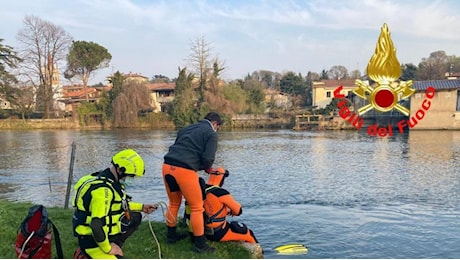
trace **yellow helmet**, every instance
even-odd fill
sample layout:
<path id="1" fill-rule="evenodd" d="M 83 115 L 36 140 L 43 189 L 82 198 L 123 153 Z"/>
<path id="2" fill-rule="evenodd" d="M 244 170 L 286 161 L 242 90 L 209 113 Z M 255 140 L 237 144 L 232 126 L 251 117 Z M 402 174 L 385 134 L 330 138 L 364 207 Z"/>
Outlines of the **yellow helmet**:
<path id="1" fill-rule="evenodd" d="M 127 175 L 132 175 L 134 176 L 141 177 L 145 174 L 144 162 L 142 158 L 137 152 L 132 149 L 125 149 L 115 154 L 112 158 L 112 164 L 113 164 L 118 167 Z"/>

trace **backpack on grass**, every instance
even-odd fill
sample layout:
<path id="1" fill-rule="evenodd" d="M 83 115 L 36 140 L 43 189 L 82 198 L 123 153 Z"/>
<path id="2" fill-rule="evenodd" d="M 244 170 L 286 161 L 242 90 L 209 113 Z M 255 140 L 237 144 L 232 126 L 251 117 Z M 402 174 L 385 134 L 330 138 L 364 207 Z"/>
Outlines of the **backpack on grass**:
<path id="1" fill-rule="evenodd" d="M 19 227 L 15 243 L 15 249 L 17 257 L 23 259 L 27 258 L 40 259 L 52 259 L 52 233 L 54 234 L 55 238 L 57 258 L 63 259 L 63 253 L 58 230 L 49 218 L 46 208 L 42 205 L 34 205 L 29 209 L 28 214 Z M 53 231 L 51 233 L 51 227 Z"/>

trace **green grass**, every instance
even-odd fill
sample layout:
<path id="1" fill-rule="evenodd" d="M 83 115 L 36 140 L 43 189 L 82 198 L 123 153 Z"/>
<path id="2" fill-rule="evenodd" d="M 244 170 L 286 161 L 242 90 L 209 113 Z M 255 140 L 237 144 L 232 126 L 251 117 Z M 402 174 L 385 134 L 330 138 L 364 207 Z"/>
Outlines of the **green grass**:
<path id="1" fill-rule="evenodd" d="M 198 254 L 193 252 L 190 237 L 171 245 L 166 243 L 166 227 L 164 223 L 156 222 L 150 222 L 155 235 L 159 241 L 161 249 L 161 258 L 188 259 L 200 258 L 227 259 L 231 258 L 240 259 L 244 259 L 251 258 L 251 253 L 236 242 L 207 242 L 218 250 L 214 253 Z M 17 258 L 15 252 L 14 245 L 19 226 L 27 214 L 29 209 L 34 204 L 28 203 L 16 203 L 0 200 L 0 232 L 3 243 L 0 243 L 0 258 L 7 258 L 12 259 Z M 123 247 L 124 255 L 125 258 L 131 258 L 146 259 L 159 258 L 158 247 L 149 226 L 149 221 L 144 221 L 139 228 L 126 242 Z M 73 258 L 73 254 L 78 245 L 77 240 L 73 235 L 72 226 L 72 220 L 73 210 L 53 207 L 47 208 L 48 212 L 50 218 L 57 227 L 59 231 L 65 259 Z M 179 225 L 178 232 L 186 232 L 185 227 Z M 54 235 L 53 238 L 53 257 L 56 257 L 54 242 Z M 161 214 L 159 211 L 152 214 Z"/>

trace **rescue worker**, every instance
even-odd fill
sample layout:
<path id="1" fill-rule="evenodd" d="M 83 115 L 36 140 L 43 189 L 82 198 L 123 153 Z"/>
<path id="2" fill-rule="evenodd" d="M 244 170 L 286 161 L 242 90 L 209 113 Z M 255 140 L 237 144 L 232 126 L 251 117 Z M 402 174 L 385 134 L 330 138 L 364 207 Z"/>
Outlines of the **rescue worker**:
<path id="1" fill-rule="evenodd" d="M 213 171 L 212 165 L 213 165 L 217 148 L 217 131 L 223 123 L 219 114 L 214 112 L 209 112 L 204 119 L 194 124 L 185 127 L 178 131 L 174 144 L 169 147 L 169 151 L 164 157 L 164 162 L 162 168 L 163 177 L 169 201 L 167 210 L 165 214 L 167 229 L 167 243 L 173 243 L 188 236 L 187 234 L 177 234 L 176 229 L 178 212 L 184 196 L 191 208 L 191 216 L 190 220 L 193 227 L 193 236 L 194 250 L 199 253 L 204 252 L 212 252 L 216 249 L 206 244 L 206 239 L 204 234 L 203 209 L 203 202 L 202 187 L 199 182 L 199 176 L 197 171 L 204 170 L 208 173 Z"/>
<path id="2" fill-rule="evenodd" d="M 125 149 L 115 154 L 112 158 L 112 166 L 102 171 L 87 175 L 81 178 L 75 185 L 75 197 L 73 203 L 75 210 L 73 218 L 73 224 L 74 234 L 78 239 L 79 249 L 78 247 L 73 258 L 97 258 L 114 259 L 122 257 L 124 254 L 121 248 L 128 237 L 137 229 L 141 222 L 142 218 L 141 211 L 149 214 L 156 210 L 157 206 L 153 204 L 144 204 L 130 201 L 131 198 L 126 194 L 124 184 L 127 177 L 142 177 L 145 171 L 143 158 L 135 151 L 131 149 Z"/>
<path id="3" fill-rule="evenodd" d="M 226 218 L 227 215 L 240 216 L 242 213 L 242 208 L 241 206 L 226 189 L 222 188 L 225 178 L 229 176 L 229 172 L 218 166 L 217 170 L 211 173 L 206 184 L 206 198 L 204 202 L 205 216 L 205 223 L 206 235 L 209 240 L 216 241 L 242 241 L 250 243 L 259 243 L 253 232 L 245 224 L 235 221 L 228 222 Z"/>

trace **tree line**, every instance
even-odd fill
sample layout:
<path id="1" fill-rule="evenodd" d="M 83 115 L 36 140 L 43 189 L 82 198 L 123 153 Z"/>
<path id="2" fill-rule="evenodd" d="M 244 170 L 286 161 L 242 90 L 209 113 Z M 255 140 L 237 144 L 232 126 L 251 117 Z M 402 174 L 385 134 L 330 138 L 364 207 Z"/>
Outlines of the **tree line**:
<path id="1" fill-rule="evenodd" d="M 50 118 L 56 110 L 54 97 L 58 89 L 56 70 L 59 64 L 65 63 L 64 76 L 69 82 L 81 84 L 85 92 L 86 102 L 82 102 L 78 110 L 81 120 L 85 120 L 84 114 L 100 113 L 104 120 L 111 121 L 114 127 L 125 127 L 136 126 L 151 110 L 152 101 L 146 84 L 127 81 L 119 70 L 110 76 L 111 90 L 103 93 L 96 104 L 89 101 L 87 91 L 89 78 L 99 70 L 108 67 L 113 57 L 106 48 L 94 42 L 89 41 L 75 40 L 62 27 L 29 14 L 23 21 L 24 25 L 17 35 L 18 44 L 16 48 L 3 44 L 4 39 L 0 38 L 0 96 L 11 104 L 16 112 L 25 118 L 34 112 L 41 111 L 44 118 Z M 365 79 L 366 75 L 361 75 L 359 70 L 348 71 L 346 67 L 339 65 L 332 66 L 329 70 L 323 69 L 320 73 L 308 71 L 305 76 L 300 73 L 292 72 L 281 73 L 264 70 L 254 71 L 243 78 L 227 81 L 221 80 L 226 68 L 225 62 L 215 54 L 210 43 L 203 37 L 190 41 L 190 53 L 187 58 L 188 64 L 183 67 L 178 67 L 178 76 L 172 79 L 156 73 L 149 82 L 176 82 L 174 102 L 165 105 L 163 114 L 178 127 L 194 122 L 211 110 L 222 113 L 227 120 L 234 114 L 262 114 L 268 111 L 295 111 L 312 105 L 312 82 L 326 79 Z M 460 72 L 460 57 L 450 56 L 443 51 L 435 51 L 417 65 L 410 63 L 401 65 L 401 80 L 429 80 L 444 79 L 446 75 Z M 277 107 L 273 100 L 266 102 L 264 91 L 268 89 L 283 93 L 289 96 L 293 104 L 288 107 Z M 8 114 L 5 109 L 0 109 L 0 117 L 5 118 Z M 105 84 L 99 83 L 96 87 Z"/>

